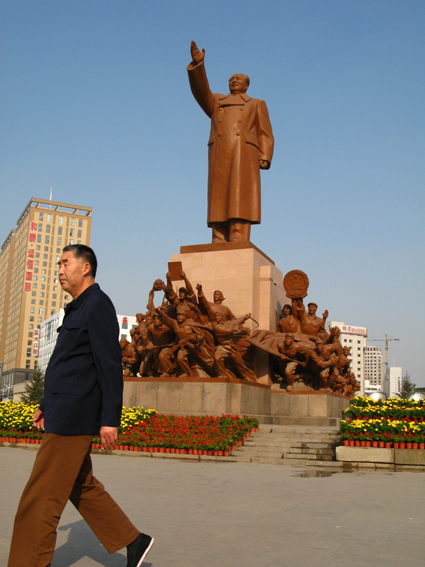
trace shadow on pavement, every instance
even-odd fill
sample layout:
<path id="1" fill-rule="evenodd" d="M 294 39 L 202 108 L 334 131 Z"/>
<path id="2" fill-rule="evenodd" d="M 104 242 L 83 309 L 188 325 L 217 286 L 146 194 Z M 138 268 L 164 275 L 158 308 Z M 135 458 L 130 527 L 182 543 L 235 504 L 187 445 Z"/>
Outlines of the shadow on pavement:
<path id="1" fill-rule="evenodd" d="M 87 558 L 104 567 L 125 567 L 126 563 L 126 550 L 123 550 L 124 556 L 120 553 L 109 554 L 91 530 L 85 521 L 81 519 L 82 520 L 58 527 L 58 532 L 68 532 L 67 541 L 55 549 L 52 567 L 71 567 L 76 564 L 83 566 L 82 559 Z M 152 567 L 152 563 L 143 563 L 144 567 Z"/>

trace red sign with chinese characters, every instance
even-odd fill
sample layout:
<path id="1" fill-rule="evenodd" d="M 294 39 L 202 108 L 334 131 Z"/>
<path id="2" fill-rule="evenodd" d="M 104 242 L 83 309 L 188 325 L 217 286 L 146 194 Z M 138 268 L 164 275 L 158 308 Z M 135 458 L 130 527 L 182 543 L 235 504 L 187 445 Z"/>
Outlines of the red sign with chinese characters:
<path id="1" fill-rule="evenodd" d="M 33 333 L 33 339 L 32 356 L 37 356 L 38 358 L 39 350 L 39 329 L 35 329 Z"/>

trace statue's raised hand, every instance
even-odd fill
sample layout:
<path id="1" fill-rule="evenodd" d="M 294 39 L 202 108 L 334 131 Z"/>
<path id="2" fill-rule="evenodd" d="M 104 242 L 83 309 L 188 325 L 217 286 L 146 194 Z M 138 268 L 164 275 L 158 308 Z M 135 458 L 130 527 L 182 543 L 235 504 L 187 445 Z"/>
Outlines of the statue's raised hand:
<path id="1" fill-rule="evenodd" d="M 205 49 L 202 49 L 202 54 L 199 50 L 195 42 L 191 40 L 191 53 L 192 59 L 194 64 L 198 64 L 202 62 L 204 60 L 205 54 Z"/>

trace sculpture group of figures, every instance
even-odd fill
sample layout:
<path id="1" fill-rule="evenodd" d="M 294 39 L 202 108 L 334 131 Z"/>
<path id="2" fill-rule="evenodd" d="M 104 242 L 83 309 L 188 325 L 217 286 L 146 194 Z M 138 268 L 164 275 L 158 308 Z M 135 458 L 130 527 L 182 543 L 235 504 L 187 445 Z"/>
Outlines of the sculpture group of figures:
<path id="1" fill-rule="evenodd" d="M 214 377 L 239 378 L 256 382 L 252 357 L 254 350 L 247 340 L 250 331 L 242 325 L 250 316 L 250 314 L 237 318 L 223 303 L 224 297 L 221 291 L 214 291 L 214 302 L 209 302 L 205 297 L 200 283 L 196 286 L 197 296 L 183 271 L 181 277 L 187 287 L 181 287 L 177 294 L 173 289 L 170 272 L 167 276 L 167 284 L 160 280 L 155 281 L 149 296 L 147 314 L 136 314 L 138 325 L 131 332 L 132 342 L 122 339 L 121 344 L 125 376 L 132 376 L 138 373 L 142 376 L 179 377 Z M 154 295 L 158 290 L 165 294 L 160 308 L 154 307 Z"/>
<path id="2" fill-rule="evenodd" d="M 254 370 L 255 349 L 260 349 L 271 354 L 271 375 L 274 382 L 289 391 L 296 389 L 319 389 L 339 393 L 350 398 L 361 388 L 350 368 L 349 347 L 343 347 L 339 339 L 341 329 L 334 327 L 327 332 L 325 327 L 328 311 L 324 311 L 321 318 L 316 315 L 317 305 L 311 302 L 305 307 L 302 296 L 293 298 L 292 305 L 287 304 L 283 308 L 276 332 L 257 329 L 251 331 L 243 324 L 252 316 L 248 314 L 238 318 L 223 304 L 224 294 L 216 289 L 212 302 L 208 301 L 200 284 L 196 285 L 196 294 L 185 273 L 181 272 L 180 276 L 186 285 L 175 292 L 169 272 L 166 285 L 162 280 L 156 280 L 149 294 L 147 312 L 136 314 L 137 326 L 129 332 L 133 341 L 121 340 L 122 357 L 125 376 L 160 377 L 216 377 L 235 378 L 256 381 Z M 163 292 L 164 296 L 161 306 L 155 309 L 154 300 L 155 292 Z"/>

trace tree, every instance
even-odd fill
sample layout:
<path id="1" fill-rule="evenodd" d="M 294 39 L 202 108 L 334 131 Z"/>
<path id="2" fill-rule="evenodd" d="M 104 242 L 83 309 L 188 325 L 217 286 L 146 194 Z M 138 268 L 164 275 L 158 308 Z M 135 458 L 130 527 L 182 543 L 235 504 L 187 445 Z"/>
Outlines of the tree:
<path id="1" fill-rule="evenodd" d="M 405 375 L 402 379 L 402 385 L 400 393 L 396 393 L 396 397 L 403 399 L 407 399 L 411 397 L 417 390 L 416 386 L 417 385 L 410 381 L 410 376 L 407 371 Z"/>
<path id="2" fill-rule="evenodd" d="M 42 371 L 37 368 L 32 376 L 32 380 L 28 382 L 25 386 L 25 392 L 21 396 L 21 401 L 27 403 L 36 404 L 40 404 L 43 399 L 44 395 L 44 375 Z"/>

